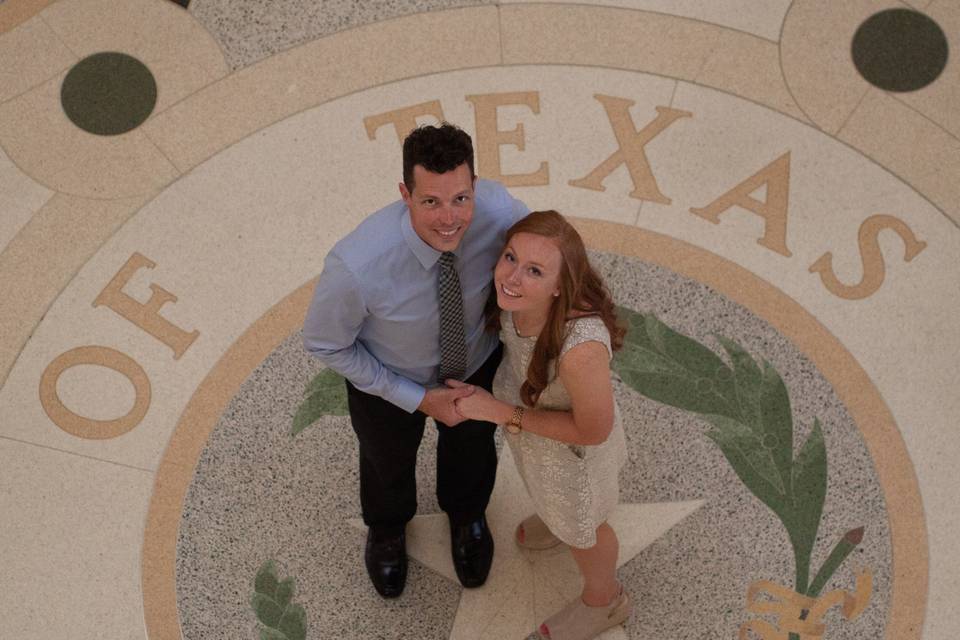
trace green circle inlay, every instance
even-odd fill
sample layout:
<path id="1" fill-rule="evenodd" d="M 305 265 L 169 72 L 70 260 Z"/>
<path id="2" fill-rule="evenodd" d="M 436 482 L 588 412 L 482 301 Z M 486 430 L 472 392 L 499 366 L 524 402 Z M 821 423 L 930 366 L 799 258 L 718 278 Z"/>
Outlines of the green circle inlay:
<path id="1" fill-rule="evenodd" d="M 868 18 L 856 31 L 851 46 L 854 65 L 866 81 L 885 91 L 904 92 L 916 91 L 932 83 L 941 75 L 947 64 L 949 53 L 948 41 L 942 28 L 927 15 L 910 9 L 895 8 L 882 11 Z"/>
<path id="2" fill-rule="evenodd" d="M 61 90 L 61 101 L 66 114 L 72 122 L 85 131 L 99 135 L 118 135 L 136 128 L 148 118 L 156 104 L 157 88 L 153 75 L 143 63 L 128 55 L 116 52 L 101 52 L 83 59 L 69 71 L 63 82 Z"/>

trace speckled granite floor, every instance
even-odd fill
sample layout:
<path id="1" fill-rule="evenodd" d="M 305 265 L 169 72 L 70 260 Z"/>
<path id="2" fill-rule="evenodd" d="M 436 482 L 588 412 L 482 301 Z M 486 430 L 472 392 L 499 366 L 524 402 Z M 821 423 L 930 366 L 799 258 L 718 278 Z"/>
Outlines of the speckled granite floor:
<path id="1" fill-rule="evenodd" d="M 349 0 L 325 0 L 318 2 L 299 0 L 272 0 L 268 2 L 237 2 L 230 0 L 192 0 L 188 9 L 217 39 L 231 68 L 236 70 L 297 45 L 344 30 L 395 18 L 424 12 L 495 3 L 491 0 L 392 0 L 388 2 L 353 2 Z"/>

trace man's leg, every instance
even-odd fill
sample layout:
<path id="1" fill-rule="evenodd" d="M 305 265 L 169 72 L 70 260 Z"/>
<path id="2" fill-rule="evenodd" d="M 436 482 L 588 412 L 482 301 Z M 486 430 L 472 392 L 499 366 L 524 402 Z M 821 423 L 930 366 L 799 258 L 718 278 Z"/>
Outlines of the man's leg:
<path id="1" fill-rule="evenodd" d="M 473 420 L 467 420 L 453 427 L 438 424 L 437 467 L 437 495 L 439 504 L 454 523 L 463 523 L 475 520 L 483 515 L 493 489 L 497 466 L 497 456 L 493 436 L 497 427 L 491 423 Z M 498 347 L 480 368 L 466 382 L 491 391 L 493 378 L 502 356 L 502 345 Z"/>
<path id="2" fill-rule="evenodd" d="M 497 457 L 493 435 L 497 426 L 487 422 L 469 420 L 452 427 L 438 423 L 437 468 L 437 494 L 440 507 L 447 513 L 451 526 L 453 559 L 457 574 L 464 586 L 473 587 L 482 585 L 486 579 L 492 559 L 493 543 L 484 516 L 496 479 Z M 502 356 L 502 345 L 496 350 L 466 382 L 490 390 L 495 372 Z"/>
<path id="3" fill-rule="evenodd" d="M 368 573 L 378 592 L 385 597 L 396 597 L 402 592 L 406 577 L 405 526 L 417 510 L 415 473 L 417 452 L 423 434 L 425 415 L 419 412 L 411 414 L 380 398 L 360 391 L 347 381 L 348 404 L 353 427 L 359 442 L 361 504 L 364 522 L 369 527 L 365 557 Z"/>

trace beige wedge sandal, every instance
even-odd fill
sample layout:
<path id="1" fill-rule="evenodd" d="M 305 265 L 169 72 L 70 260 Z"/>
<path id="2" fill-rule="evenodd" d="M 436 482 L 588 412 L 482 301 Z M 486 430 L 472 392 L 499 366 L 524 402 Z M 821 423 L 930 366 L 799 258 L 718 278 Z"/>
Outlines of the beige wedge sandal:
<path id="1" fill-rule="evenodd" d="M 561 544 L 561 540 L 555 536 L 537 514 L 533 514 L 521 522 L 517 527 L 515 533 L 515 538 L 517 545 L 524 549 L 535 550 L 544 550 L 549 549 Z"/>
<path id="2" fill-rule="evenodd" d="M 606 606 L 595 607 L 586 605 L 579 596 L 544 622 L 538 630 L 538 637 L 542 640 L 588 640 L 608 629 L 623 623 L 632 613 L 632 601 L 621 585 L 620 593 Z"/>

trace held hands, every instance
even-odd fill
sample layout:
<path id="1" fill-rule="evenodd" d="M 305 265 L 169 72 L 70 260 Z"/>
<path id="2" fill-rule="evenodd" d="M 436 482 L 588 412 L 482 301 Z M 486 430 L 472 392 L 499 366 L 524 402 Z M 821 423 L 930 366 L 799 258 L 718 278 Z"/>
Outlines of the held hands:
<path id="1" fill-rule="evenodd" d="M 429 389 L 420 404 L 418 409 L 438 421 L 448 426 L 455 426 L 467 418 L 457 411 L 454 402 L 459 399 L 464 398 L 474 393 L 476 387 L 461 382 L 457 382 L 458 387 Z"/>
<path id="2" fill-rule="evenodd" d="M 499 422 L 498 418 L 502 412 L 503 403 L 496 399 L 491 393 L 480 387 L 473 387 L 473 393 L 459 397 L 454 401 L 455 409 L 462 419 L 482 420 L 495 423 Z M 458 390 L 472 386 L 456 380 L 447 380 L 445 384 L 453 390 Z"/>

